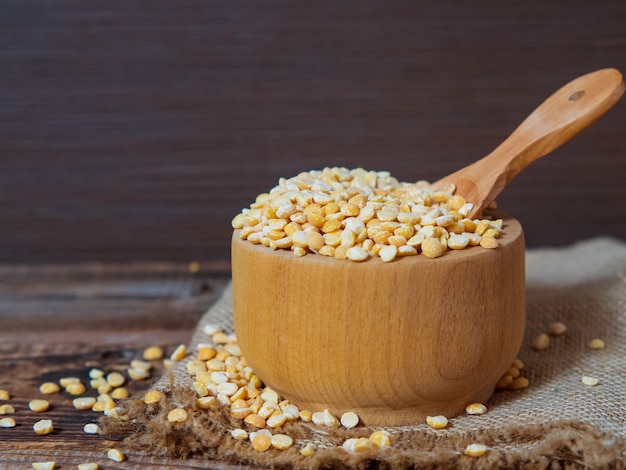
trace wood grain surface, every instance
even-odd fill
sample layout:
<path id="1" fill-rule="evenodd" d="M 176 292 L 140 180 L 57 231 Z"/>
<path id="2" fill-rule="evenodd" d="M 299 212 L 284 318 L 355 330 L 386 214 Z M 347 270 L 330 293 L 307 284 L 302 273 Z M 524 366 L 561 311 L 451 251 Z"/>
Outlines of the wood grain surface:
<path id="1" fill-rule="evenodd" d="M 151 345 L 160 345 L 170 354 L 179 344 L 188 342 L 198 319 L 215 298 L 226 281 L 226 276 L 205 271 L 193 275 L 186 271 L 186 266 L 141 264 L 124 267 L 110 265 L 50 266 L 31 267 L 5 266 L 0 269 L 0 389 L 7 389 L 12 395 L 7 403 L 14 406 L 17 426 L 13 428 L 0 428 L 0 469 L 32 469 L 32 462 L 56 461 L 58 470 L 76 468 L 77 463 L 98 462 L 101 469 L 124 468 L 243 468 L 204 459 L 179 459 L 156 456 L 125 446 L 120 436 L 101 436 L 85 434 L 82 429 L 86 423 L 97 422 L 100 415 L 92 411 L 79 411 L 73 408 L 71 395 L 64 393 L 43 396 L 37 388 L 45 381 L 58 381 L 61 377 L 76 376 L 88 385 L 88 371 L 94 366 L 108 371 L 124 371 L 132 359 L 140 358 L 144 349 Z M 164 371 L 161 361 L 154 361 L 155 369 L 150 380 L 128 382 L 127 387 L 133 396 L 140 396 Z M 40 419 L 52 419 L 55 430 L 51 435 L 37 436 L 31 426 Z M 34 413 L 28 409 L 28 402 L 35 398 L 45 398 L 51 402 L 51 409 L 44 413 Z M 127 460 L 120 465 L 106 458 L 106 451 L 113 446 L 126 454 Z M 97 396 L 96 390 L 88 390 L 87 396 Z"/>
<path id="2" fill-rule="evenodd" d="M 578 75 L 608 66 L 626 71 L 626 1 L 612 0 L 599 3 L 577 0 L 510 2 L 361 1 L 333 2 L 244 1 L 170 2 L 164 0 L 123 2 L 63 0 L 33 2 L 4 2 L 0 13 L 0 262 L 53 262 L 103 260 L 229 260 L 230 219 L 257 194 L 274 185 L 279 177 L 329 165 L 386 169 L 404 180 L 435 180 L 489 153 L 550 92 Z M 572 142 L 525 170 L 499 198 L 500 207 L 517 217 L 525 227 L 528 246 L 561 245 L 599 234 L 623 237 L 626 232 L 624 171 L 626 102 L 617 107 Z"/>

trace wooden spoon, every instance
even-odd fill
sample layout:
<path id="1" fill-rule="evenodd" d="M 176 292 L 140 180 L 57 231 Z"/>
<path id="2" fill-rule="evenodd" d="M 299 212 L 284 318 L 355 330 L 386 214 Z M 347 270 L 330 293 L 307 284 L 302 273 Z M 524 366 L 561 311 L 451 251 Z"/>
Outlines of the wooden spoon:
<path id="1" fill-rule="evenodd" d="M 511 135 L 486 157 L 434 183 L 434 189 L 444 189 L 452 183 L 456 186 L 456 193 L 475 205 L 467 217 L 474 218 L 494 199 L 515 176 L 534 161 L 547 154 L 572 138 L 605 114 L 621 97 L 625 89 L 625 83 L 620 72 L 616 69 L 606 68 L 584 75 L 566 84 L 547 99 L 528 116 Z"/>

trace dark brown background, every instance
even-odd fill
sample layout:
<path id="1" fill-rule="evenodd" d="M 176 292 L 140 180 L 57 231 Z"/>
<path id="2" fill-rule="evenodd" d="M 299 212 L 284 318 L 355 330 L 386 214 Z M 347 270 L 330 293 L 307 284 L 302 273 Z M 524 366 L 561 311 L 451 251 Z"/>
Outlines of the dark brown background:
<path id="1" fill-rule="evenodd" d="M 586 72 L 612 65 L 626 73 L 626 1 L 573 0 L 510 2 L 362 1 L 340 2 L 238 1 L 36 1 L 3 3 L 0 9 L 0 262 L 52 262 L 158 260 L 229 260 L 230 219 L 257 194 L 274 185 L 279 177 L 329 165 L 387 169 L 403 180 L 436 179 L 488 153 L 537 105 L 560 85 Z M 525 227 L 528 246 L 562 245 L 599 234 L 625 237 L 626 100 L 587 131 L 519 176 L 499 199 L 500 207 L 517 216 Z"/>

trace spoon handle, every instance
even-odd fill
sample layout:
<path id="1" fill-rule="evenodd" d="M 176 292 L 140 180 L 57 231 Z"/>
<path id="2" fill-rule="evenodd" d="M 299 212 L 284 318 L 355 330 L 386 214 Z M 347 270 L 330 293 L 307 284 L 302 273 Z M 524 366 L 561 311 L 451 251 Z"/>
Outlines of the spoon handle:
<path id="1" fill-rule="evenodd" d="M 435 188 L 442 188 L 445 184 L 454 183 L 456 187 L 456 194 L 460 194 L 468 201 L 473 203 L 474 207 L 468 217 L 476 217 L 494 199 L 515 176 L 534 161 L 544 156 L 575 136 L 605 114 L 620 98 L 624 92 L 625 84 L 620 72 L 615 69 L 607 68 L 590 73 L 577 78 L 563 86 L 543 102 L 517 127 L 511 135 L 486 157 L 434 183 Z"/>

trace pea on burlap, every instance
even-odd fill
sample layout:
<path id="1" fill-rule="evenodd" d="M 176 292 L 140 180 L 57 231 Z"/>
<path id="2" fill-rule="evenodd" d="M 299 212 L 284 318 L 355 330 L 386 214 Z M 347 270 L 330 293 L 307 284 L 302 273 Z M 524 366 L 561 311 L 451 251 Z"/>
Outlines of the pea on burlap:
<path id="1" fill-rule="evenodd" d="M 111 433 L 128 432 L 127 443 L 141 446 L 150 453 L 179 456 L 200 455 L 230 463 L 254 464 L 279 468 L 491 468 L 495 467 L 554 468 L 626 468 L 626 244 L 615 240 L 598 238 L 566 248 L 528 250 L 527 255 L 527 325 L 524 343 L 519 355 L 525 365 L 522 373 L 531 380 L 528 389 L 499 391 L 489 400 L 487 414 L 480 416 L 464 415 L 451 419 L 447 428 L 435 431 L 422 422 L 407 426 L 386 428 L 392 436 L 392 447 L 352 456 L 340 447 L 347 437 L 368 437 L 374 428 L 337 429 L 300 422 L 287 423 L 280 431 L 294 437 L 295 445 L 284 452 L 272 449 L 265 452 L 253 451 L 249 440 L 237 441 L 227 431 L 243 424 L 231 418 L 221 405 L 205 410 L 198 409 L 185 361 L 178 364 L 153 387 L 165 392 L 166 400 L 159 405 L 147 407 L 140 401 L 128 401 L 125 406 L 126 418 L 116 420 L 104 419 L 104 431 Z M 202 327 L 208 323 L 219 325 L 228 332 L 232 331 L 232 293 L 228 287 L 201 320 L 189 346 L 192 353 L 199 342 L 208 342 Z M 529 345 L 538 333 L 547 332 L 549 324 L 559 320 L 568 326 L 565 335 L 552 338 L 548 350 L 535 351 Z M 168 423 L 165 414 L 176 405 L 191 411 L 185 423 Z M 482 443 L 489 447 L 488 453 L 479 458 L 463 455 L 464 448 L 471 443 Z M 592 350 L 587 344 L 593 337 L 606 340 L 606 349 Z M 299 451 L 308 442 L 318 449 L 312 457 L 302 457 Z M 600 383 L 592 388 L 581 383 L 582 375 L 597 377 Z"/>

